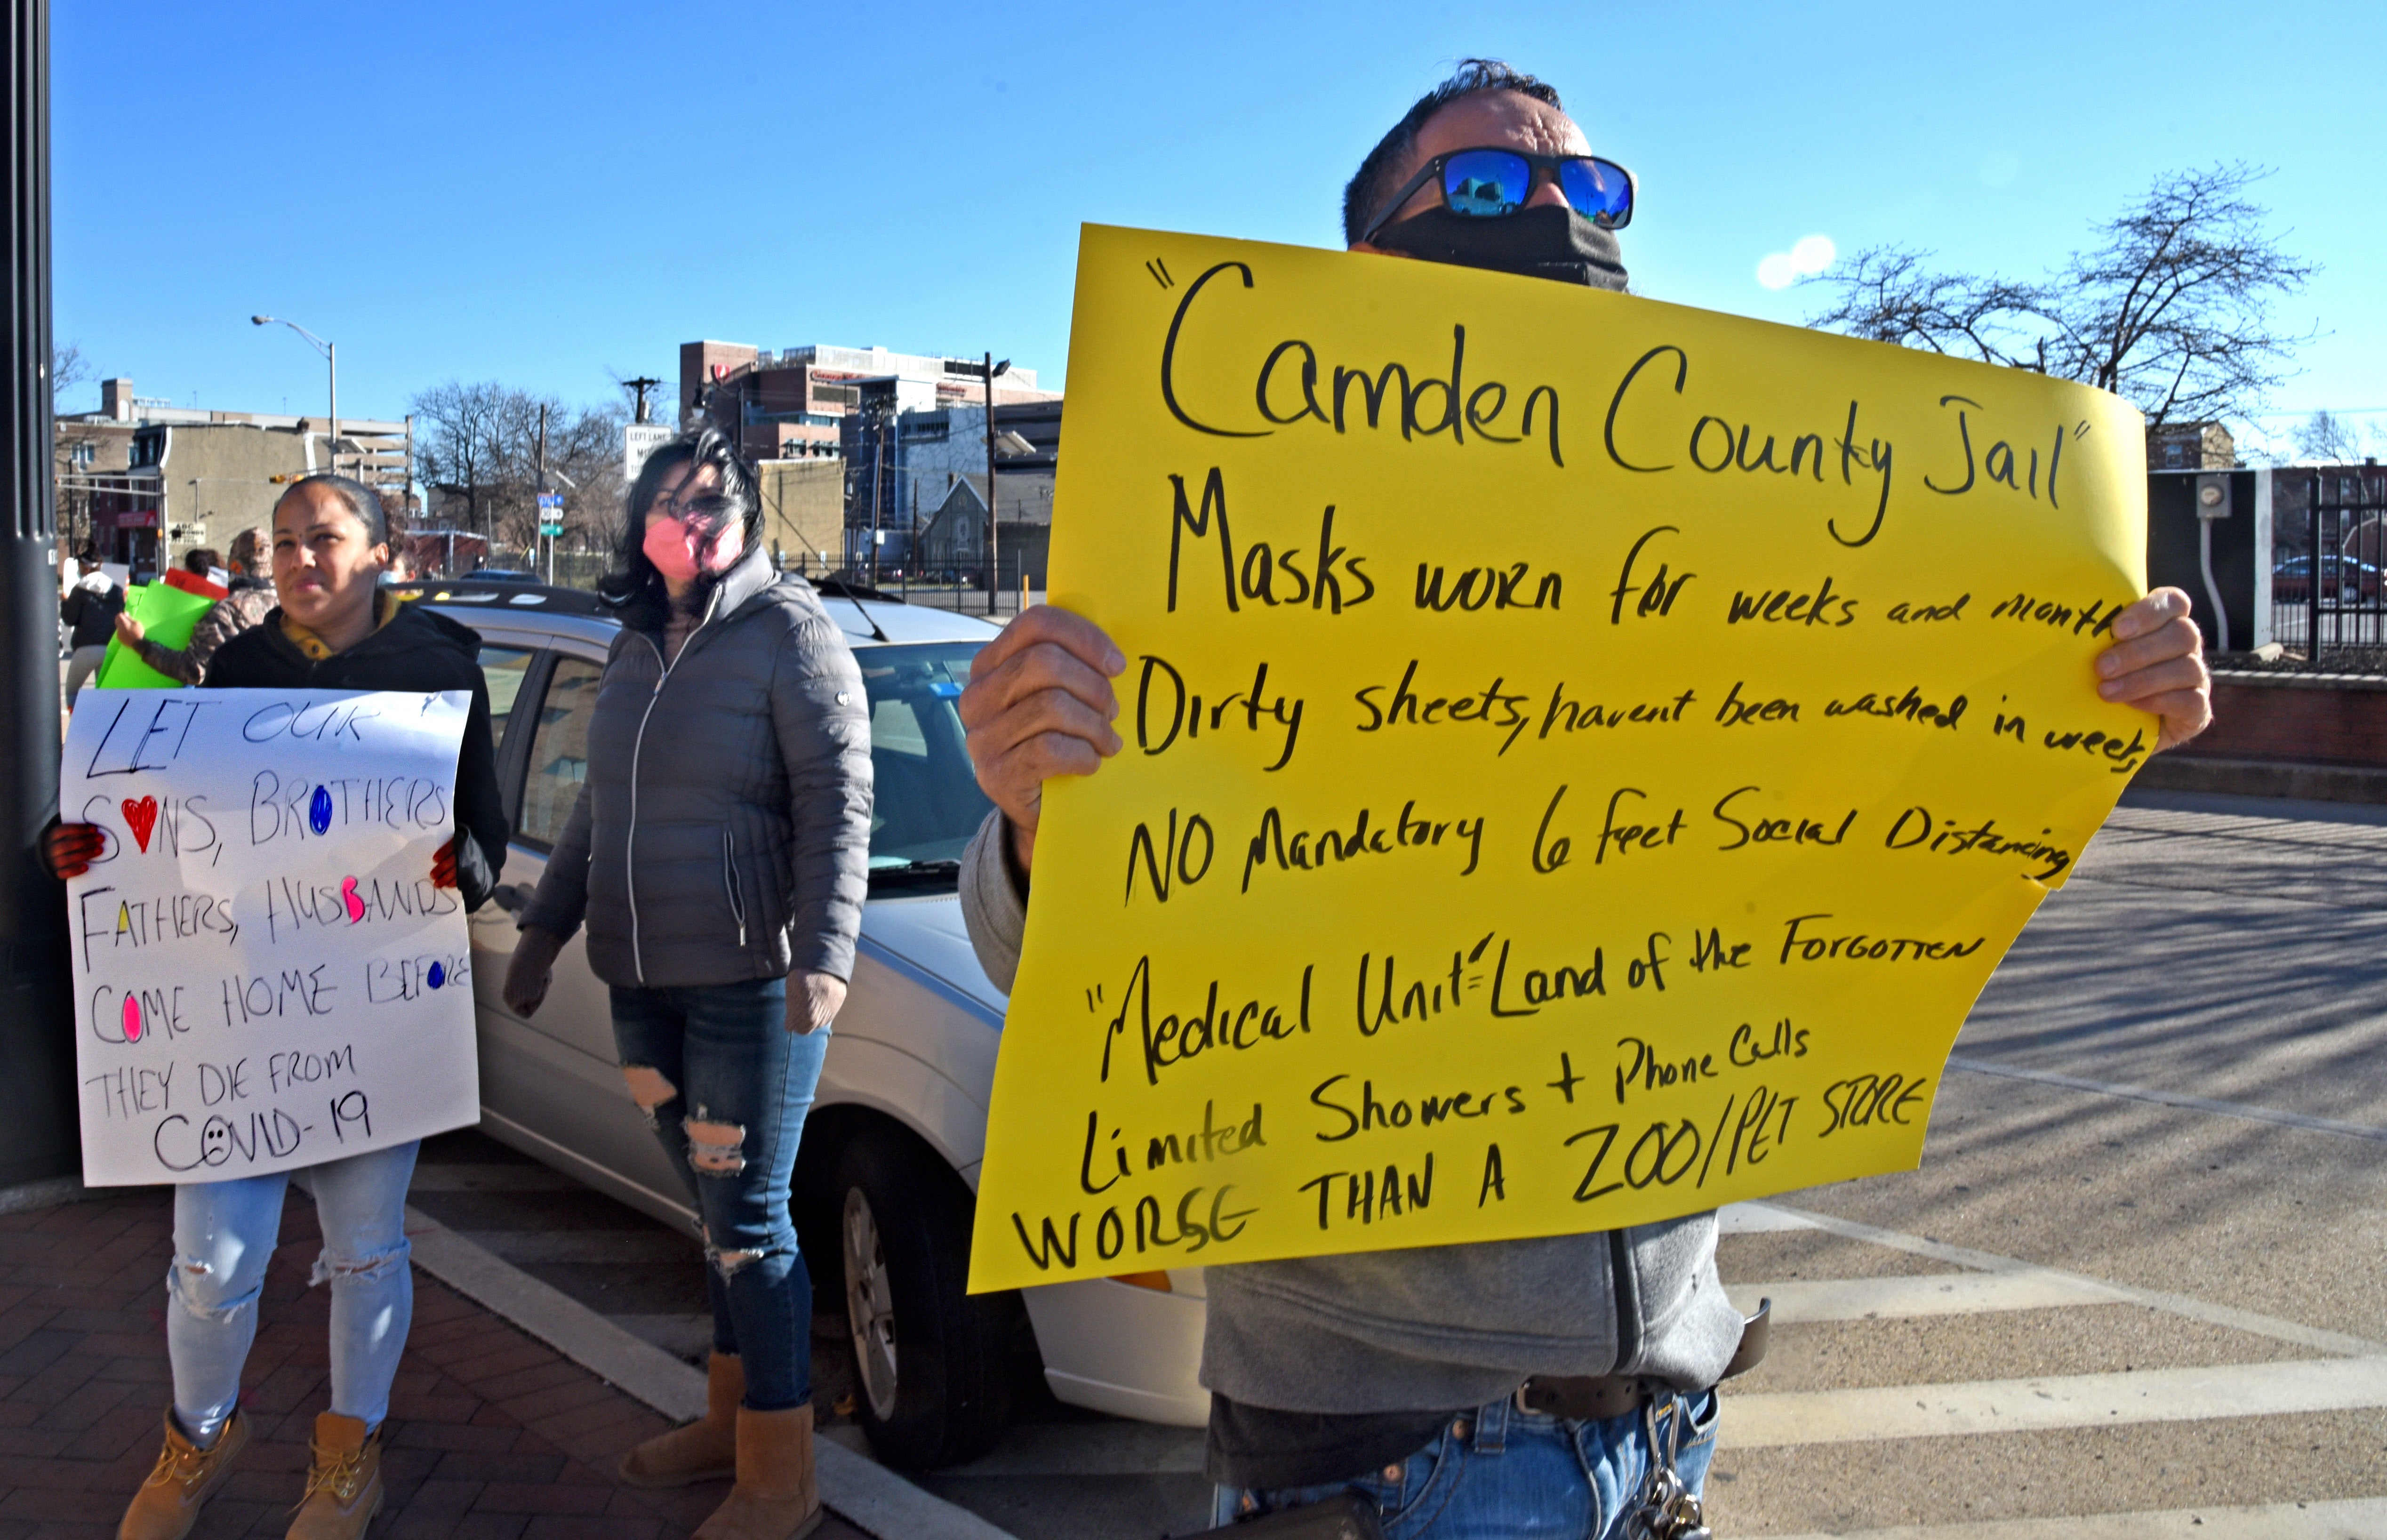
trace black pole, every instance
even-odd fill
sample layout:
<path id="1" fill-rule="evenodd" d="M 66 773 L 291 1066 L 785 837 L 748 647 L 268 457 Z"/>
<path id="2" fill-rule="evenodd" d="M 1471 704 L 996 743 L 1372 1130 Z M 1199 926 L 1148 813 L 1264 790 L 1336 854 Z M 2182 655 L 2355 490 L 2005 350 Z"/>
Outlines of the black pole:
<path id="1" fill-rule="evenodd" d="M 2308 574 L 2306 650 L 2308 657 L 2318 659 L 2321 651 L 2323 613 L 2321 598 L 2323 541 L 2321 527 L 2321 472 L 2316 470 L 2308 472 L 2306 504 L 2308 511 L 2307 548 Z"/>
<path id="2" fill-rule="evenodd" d="M 995 431 L 994 427 L 992 384 L 995 374 L 991 352 L 984 354 L 985 433 L 987 459 L 988 524 L 987 556 L 988 612 L 991 616 L 997 612 L 996 594 L 999 587 L 998 519 L 996 509 Z"/>
<path id="3" fill-rule="evenodd" d="M 37 850 L 41 831 L 57 811 L 60 717 L 52 456 L 48 88 L 48 7 L 45 0 L 7 0 L 7 188 L 10 366 L 0 379 L 0 466 L 6 477 L 7 521 L 0 532 L 0 1188 L 71 1175 L 80 1169 L 64 898 Z"/>

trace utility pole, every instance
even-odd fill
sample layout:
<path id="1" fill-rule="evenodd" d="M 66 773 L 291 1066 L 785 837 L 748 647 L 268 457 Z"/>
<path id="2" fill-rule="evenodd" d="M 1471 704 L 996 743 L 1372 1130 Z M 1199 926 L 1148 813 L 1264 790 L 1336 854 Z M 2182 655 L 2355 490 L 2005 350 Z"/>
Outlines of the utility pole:
<path id="1" fill-rule="evenodd" d="M 999 585 L 999 559 L 998 552 L 999 519 L 997 515 L 995 435 L 993 403 L 994 361 L 990 351 L 983 356 L 984 379 L 985 438 L 987 464 L 988 521 L 987 561 L 988 614 L 991 616 L 997 612 L 997 595 Z"/>
<path id="2" fill-rule="evenodd" d="M 546 541 L 549 557 L 548 564 L 549 584 L 552 585 L 553 551 L 553 537 L 544 536 L 544 526 L 547 521 L 547 505 L 544 499 L 547 489 L 546 457 L 547 426 L 549 408 L 543 401 L 538 408 L 536 452 L 537 482 L 537 520 L 534 529 L 538 532 L 537 537 Z"/>
<path id="3" fill-rule="evenodd" d="M 868 570 L 871 586 L 876 585 L 876 543 L 878 523 L 886 444 L 886 409 L 881 405 L 874 413 L 873 454 L 870 507 Z"/>
<path id="4" fill-rule="evenodd" d="M 57 810 L 61 709 L 56 666 L 57 582 L 51 564 L 57 533 L 52 469 L 50 198 L 48 15 L 47 0 L 7 0 L 0 89 L 6 90 L 7 149 L 0 172 L 9 243 L 7 365 L 0 376 L 0 1187 L 72 1177 L 80 1167 L 65 897 L 38 849 L 40 833 Z"/>
<path id="5" fill-rule="evenodd" d="M 663 382 L 659 378 L 638 377 L 621 382 L 625 387 L 633 389 L 636 395 L 634 422 L 639 424 L 650 423 L 650 409 L 648 398 L 649 391 L 659 386 Z"/>

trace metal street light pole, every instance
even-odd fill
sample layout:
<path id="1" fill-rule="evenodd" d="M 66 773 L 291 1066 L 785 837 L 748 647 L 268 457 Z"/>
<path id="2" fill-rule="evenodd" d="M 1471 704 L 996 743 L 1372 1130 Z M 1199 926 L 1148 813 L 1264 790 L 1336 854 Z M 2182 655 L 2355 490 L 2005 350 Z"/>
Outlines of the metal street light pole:
<path id="1" fill-rule="evenodd" d="M 6 103 L 6 155 L 0 158 L 0 206 L 13 256 L 5 271 L 9 297 L 6 365 L 0 369 L 0 1188 L 71 1177 L 79 1166 L 66 900 L 39 850 L 41 830 L 57 813 L 60 703 L 56 657 L 57 602 L 51 380 L 49 14 L 46 0 L 7 0 L 0 85 Z"/>
<path id="2" fill-rule="evenodd" d="M 551 475 L 561 480 L 576 495 L 581 489 L 577 482 L 559 467 L 549 467 L 542 465 L 542 475 Z M 559 534 L 549 536 L 548 583 L 551 587 L 555 582 L 554 569 L 556 555 L 556 542 L 561 538 Z M 555 522 L 560 532 L 562 525 L 562 516 L 560 507 Z"/>
<path id="3" fill-rule="evenodd" d="M 329 410 L 330 430 L 327 439 L 328 470 L 337 473 L 338 421 L 336 381 L 336 345 L 319 337 L 296 322 L 266 315 L 252 315 L 252 323 L 259 326 L 279 323 L 289 327 L 299 335 L 326 360 L 329 374 Z"/>

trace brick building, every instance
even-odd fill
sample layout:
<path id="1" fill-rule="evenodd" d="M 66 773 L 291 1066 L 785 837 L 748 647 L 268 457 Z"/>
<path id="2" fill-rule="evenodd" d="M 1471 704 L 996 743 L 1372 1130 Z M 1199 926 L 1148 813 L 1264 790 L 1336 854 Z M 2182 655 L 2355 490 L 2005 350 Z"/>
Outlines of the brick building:
<path id="1" fill-rule="evenodd" d="M 980 360 L 894 353 L 883 347 L 855 348 L 820 345 L 789 348 L 777 354 L 740 344 L 697 340 L 680 346 L 679 423 L 690 426 L 709 401 L 715 422 L 737 423 L 742 451 L 753 461 L 839 455 L 847 418 L 862 405 L 861 385 L 881 384 L 898 412 L 920 411 L 982 398 L 983 384 L 975 376 Z M 1014 367 L 994 383 L 997 405 L 1058 399 L 1055 394 L 1037 389 L 1035 370 Z"/>
<path id="2" fill-rule="evenodd" d="M 336 446 L 324 418 L 181 408 L 134 395 L 130 378 L 102 381 L 100 410 L 56 419 L 54 452 L 61 539 L 70 554 L 95 543 L 104 558 L 151 574 L 170 565 L 175 554 L 200 546 L 223 551 L 241 529 L 268 524 L 273 503 L 290 480 L 331 468 L 404 495 L 411 463 L 411 423 L 341 418 Z"/>

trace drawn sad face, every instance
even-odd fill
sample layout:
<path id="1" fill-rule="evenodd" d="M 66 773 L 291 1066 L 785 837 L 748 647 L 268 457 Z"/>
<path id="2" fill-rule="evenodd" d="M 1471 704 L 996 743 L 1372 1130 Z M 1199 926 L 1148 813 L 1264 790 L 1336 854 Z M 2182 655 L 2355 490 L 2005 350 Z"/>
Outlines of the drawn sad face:
<path id="1" fill-rule="evenodd" d="M 218 1115 L 207 1119 L 201 1130 L 199 1157 L 202 1164 L 210 1167 L 221 1166 L 230 1158 L 233 1150 L 231 1124 Z"/>

